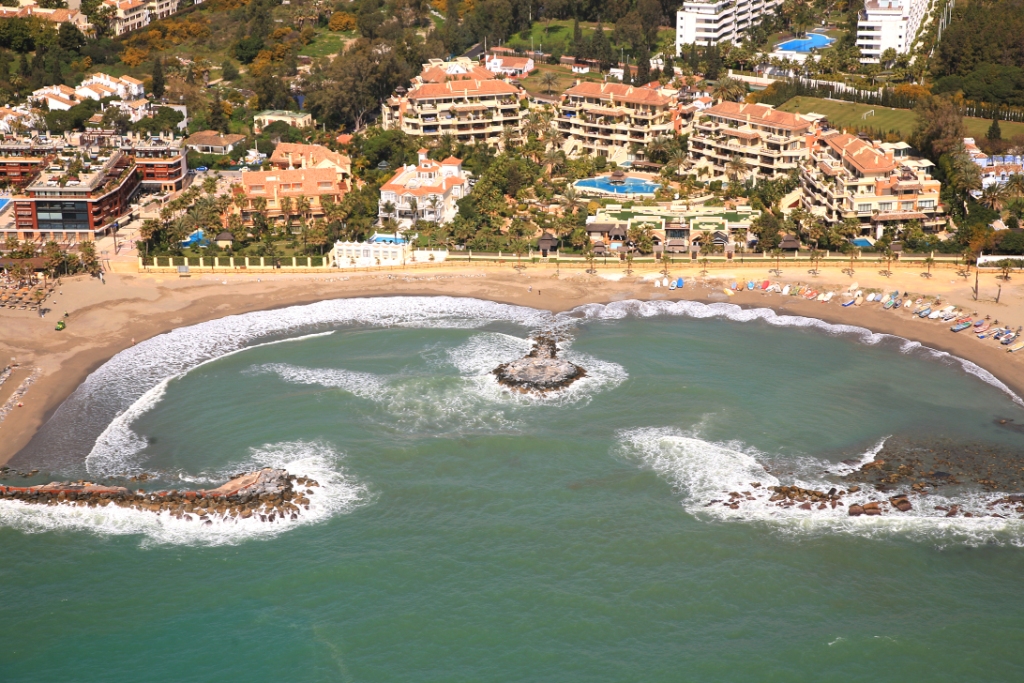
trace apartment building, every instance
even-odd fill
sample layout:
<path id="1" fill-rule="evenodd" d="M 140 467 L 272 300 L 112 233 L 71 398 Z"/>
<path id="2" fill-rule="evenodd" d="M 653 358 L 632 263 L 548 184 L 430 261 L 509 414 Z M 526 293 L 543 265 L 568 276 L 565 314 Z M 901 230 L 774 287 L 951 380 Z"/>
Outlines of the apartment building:
<path id="1" fill-rule="evenodd" d="M 114 9 L 112 27 L 115 35 L 121 35 L 147 26 L 150 22 L 149 6 L 140 0 L 104 0 L 103 5 Z"/>
<path id="2" fill-rule="evenodd" d="M 722 102 L 699 113 L 689 140 L 689 153 L 697 169 L 708 168 L 712 177 L 727 176 L 731 171 L 731 160 L 736 159 L 745 163 L 744 175 L 772 178 L 782 176 L 800 167 L 809 155 L 809 136 L 814 126 L 813 122 L 798 114 L 777 111 L 769 105 Z"/>
<path id="3" fill-rule="evenodd" d="M 68 110 L 87 99 L 98 101 L 109 98 L 114 98 L 133 103 L 136 109 L 143 105 L 138 104 L 144 100 L 144 87 L 143 82 L 128 76 L 118 77 L 99 72 L 87 76 L 80 85 L 74 88 L 61 84 L 50 85 L 33 91 L 30 101 L 39 106 L 45 106 L 50 110 Z"/>
<path id="4" fill-rule="evenodd" d="M 32 181 L 44 167 L 48 165 L 64 147 L 63 139 L 43 139 L 37 136 L 0 141 L 0 185 L 18 190 L 22 189 Z"/>
<path id="5" fill-rule="evenodd" d="M 241 173 L 241 188 L 235 191 L 242 193 L 246 200 L 240 211 L 245 222 L 251 225 L 256 212 L 260 212 L 270 221 L 287 221 L 301 219 L 314 220 L 326 217 L 325 199 L 338 204 L 350 188 L 348 182 L 341 180 L 333 168 L 299 168 L 292 169 L 246 172 Z M 308 206 L 303 206 L 303 202 L 308 202 Z"/>
<path id="6" fill-rule="evenodd" d="M 483 143 L 498 147 L 506 130 L 510 128 L 516 137 L 520 136 L 526 112 L 520 109 L 520 101 L 526 97 L 525 90 L 506 81 L 495 79 L 493 74 L 470 60 L 461 58 L 452 62 L 435 60 L 423 65 L 423 72 L 413 82 L 408 91 L 400 87 L 382 106 L 382 126 L 386 129 L 399 129 L 410 135 L 434 140 L 448 133 L 460 142 L 469 143 Z"/>
<path id="7" fill-rule="evenodd" d="M 57 24 L 69 23 L 75 26 L 81 32 L 88 37 L 94 37 L 94 29 L 87 16 L 78 9 L 69 9 L 61 8 L 57 9 L 43 8 L 34 3 L 21 2 L 21 6 L 9 7 L 0 7 L 0 18 L 34 17 Z"/>
<path id="8" fill-rule="evenodd" d="M 919 28 L 929 9 L 932 0 L 866 0 L 864 8 L 858 15 L 858 29 L 856 45 L 861 51 L 861 63 L 879 63 L 881 55 L 885 50 L 892 48 L 899 54 L 904 54 L 910 51 Z"/>
<path id="9" fill-rule="evenodd" d="M 130 212 L 130 202 L 140 188 L 141 176 L 132 156 L 117 148 L 107 147 L 63 153 L 51 160 L 20 194 L 13 197 L 14 225 L 2 231 L 16 234 L 19 239 L 43 242 L 53 239 L 59 241 L 90 241 L 110 231 L 116 221 Z"/>
<path id="10" fill-rule="evenodd" d="M 644 148 L 657 137 L 672 135 L 680 107 L 677 98 L 667 89 L 634 86 L 611 82 L 578 82 L 563 94 L 558 105 L 554 125 L 563 139 L 562 149 L 568 154 L 602 156 L 618 162 L 644 159 Z"/>
<path id="11" fill-rule="evenodd" d="M 132 157 L 139 171 L 142 192 L 171 192 L 181 190 L 187 185 L 188 171 L 185 148 L 182 140 L 171 135 L 146 138 L 126 138 L 122 143 L 121 149 Z"/>
<path id="12" fill-rule="evenodd" d="M 178 11 L 180 0 L 150 0 L 147 4 L 150 20 L 162 19 L 172 15 Z"/>
<path id="13" fill-rule="evenodd" d="M 676 55 L 682 54 L 683 46 L 694 45 L 708 46 L 726 42 L 739 43 L 747 29 L 760 23 L 763 17 L 782 4 L 782 0 L 739 0 L 695 1 L 687 0 L 677 12 L 676 45 Z"/>
<path id="14" fill-rule="evenodd" d="M 352 173 L 351 168 L 351 160 L 348 156 L 331 150 L 321 145 L 293 143 L 279 143 L 268 161 L 273 167 L 283 170 L 306 169 L 328 169 L 333 170 L 339 181 L 351 184 Z"/>
<path id="15" fill-rule="evenodd" d="M 420 149 L 418 155 L 418 164 L 405 166 L 394 175 L 380 190 L 379 217 L 382 221 L 389 218 L 396 219 L 400 230 L 409 229 L 418 219 L 441 224 L 451 222 L 458 213 L 457 201 L 469 193 L 469 174 L 462 169 L 462 160 L 451 156 L 440 163 L 427 158 L 428 150 Z"/>
<path id="16" fill-rule="evenodd" d="M 926 231 L 940 231 L 946 226 L 946 219 L 939 201 L 941 186 L 930 174 L 932 162 L 911 156 L 909 146 L 904 143 L 892 144 L 866 141 L 852 135 L 835 131 L 827 131 L 814 138 L 811 147 L 811 154 L 801 173 L 804 207 L 833 225 L 852 217 L 860 221 L 862 234 L 880 237 L 887 226 L 901 225 L 911 220 L 918 220 Z"/>
<path id="17" fill-rule="evenodd" d="M 74 91 L 80 100 L 87 98 L 99 101 L 108 97 L 116 97 L 123 100 L 136 100 L 145 98 L 145 91 L 143 82 L 130 76 L 117 77 L 100 72 L 96 72 L 87 76 Z"/>

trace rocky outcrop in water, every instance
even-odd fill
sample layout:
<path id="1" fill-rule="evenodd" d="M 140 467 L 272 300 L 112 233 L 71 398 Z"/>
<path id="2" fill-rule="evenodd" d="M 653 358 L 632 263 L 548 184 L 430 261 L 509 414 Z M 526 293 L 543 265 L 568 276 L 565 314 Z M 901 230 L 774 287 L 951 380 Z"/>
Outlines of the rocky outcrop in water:
<path id="1" fill-rule="evenodd" d="M 166 513 L 177 519 L 212 524 L 215 519 L 257 519 L 264 522 L 288 519 L 296 520 L 303 510 L 309 510 L 310 501 L 308 497 L 319 484 L 314 480 L 290 474 L 282 469 L 265 468 L 257 471 L 238 475 L 218 488 L 209 490 L 132 491 L 122 486 L 108 486 L 85 481 L 71 482 L 54 482 L 43 485 L 27 487 L 0 486 L 0 498 L 20 501 L 27 504 L 54 506 L 101 507 L 113 506 L 157 513 Z"/>
<path id="2" fill-rule="evenodd" d="M 524 393 L 535 392 L 544 393 L 558 390 L 566 387 L 587 374 L 583 368 L 568 361 L 557 357 L 557 342 L 553 337 L 539 336 L 534 339 L 534 347 L 527 355 L 520 359 L 499 366 L 493 371 L 500 385 Z"/>

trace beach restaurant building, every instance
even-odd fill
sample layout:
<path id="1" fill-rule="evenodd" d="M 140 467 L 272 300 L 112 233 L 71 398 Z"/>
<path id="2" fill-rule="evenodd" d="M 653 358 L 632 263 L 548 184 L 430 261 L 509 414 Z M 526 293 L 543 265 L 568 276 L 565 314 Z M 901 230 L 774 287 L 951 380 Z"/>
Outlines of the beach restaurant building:
<path id="1" fill-rule="evenodd" d="M 361 268 L 401 266 L 415 262 L 442 262 L 446 260 L 448 252 L 444 250 L 414 250 L 408 241 L 399 236 L 388 234 L 376 234 L 366 242 L 350 242 L 337 241 L 331 252 L 331 266 L 341 268 Z"/>
<path id="2" fill-rule="evenodd" d="M 901 226 L 912 220 L 917 220 L 925 231 L 942 231 L 945 227 L 947 220 L 940 202 L 941 184 L 929 174 L 933 163 L 910 155 L 911 148 L 904 143 L 869 142 L 849 134 L 829 130 L 813 139 L 810 158 L 800 174 L 804 208 L 823 218 L 828 225 L 835 225 L 850 217 L 860 220 L 862 234 L 880 237 L 887 226 Z"/>
<path id="3" fill-rule="evenodd" d="M 44 242 L 49 240 L 82 242 L 94 240 L 96 236 L 110 232 L 116 221 L 130 214 L 130 202 L 141 186 L 141 175 L 132 156 L 117 148 L 105 148 L 90 154 L 90 161 L 85 163 L 71 159 L 59 159 L 49 165 L 24 189 L 23 194 L 12 197 L 14 212 L 14 226 L 5 230 L 9 235 L 13 230 L 20 239 Z"/>

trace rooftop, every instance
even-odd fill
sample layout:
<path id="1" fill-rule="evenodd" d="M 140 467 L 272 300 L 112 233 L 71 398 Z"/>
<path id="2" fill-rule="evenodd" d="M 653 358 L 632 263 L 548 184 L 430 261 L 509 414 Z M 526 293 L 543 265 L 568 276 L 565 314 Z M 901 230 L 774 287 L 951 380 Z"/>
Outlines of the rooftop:
<path id="1" fill-rule="evenodd" d="M 809 130 L 811 123 L 797 114 L 778 111 L 773 107 L 765 105 L 730 102 L 724 101 L 704 111 L 704 115 L 715 116 L 741 122 L 794 131 Z"/>

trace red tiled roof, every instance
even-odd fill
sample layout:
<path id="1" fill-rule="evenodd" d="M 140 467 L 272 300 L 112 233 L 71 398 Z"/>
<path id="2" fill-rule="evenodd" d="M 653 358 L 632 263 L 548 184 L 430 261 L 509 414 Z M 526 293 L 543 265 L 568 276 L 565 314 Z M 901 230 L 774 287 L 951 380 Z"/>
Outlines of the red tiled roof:
<path id="1" fill-rule="evenodd" d="M 824 136 L 822 140 L 842 158 L 850 163 L 863 173 L 882 173 L 894 171 L 898 165 L 882 152 L 876 149 L 868 143 L 855 136 L 843 133 Z"/>
<path id="2" fill-rule="evenodd" d="M 599 98 L 607 101 L 624 102 L 662 106 L 668 105 L 673 99 L 648 88 L 638 88 L 633 86 L 616 83 L 605 83 L 582 82 L 568 89 L 565 94 L 583 97 Z"/>
<path id="3" fill-rule="evenodd" d="M 442 83 L 455 80 L 489 80 L 494 79 L 495 74 L 483 67 L 474 65 L 466 68 L 466 73 L 459 73 L 451 74 L 447 72 L 445 68 L 438 66 L 430 66 L 424 69 L 419 76 L 424 83 Z"/>
<path id="4" fill-rule="evenodd" d="M 713 116 L 760 125 L 796 131 L 809 129 L 811 124 L 803 118 L 791 113 L 778 111 L 772 107 L 764 105 L 729 102 L 722 102 L 704 111 L 706 115 Z"/>
<path id="5" fill-rule="evenodd" d="M 338 181 L 335 172 L 331 169 L 306 169 L 242 172 L 242 183 L 248 196 L 254 195 L 250 188 L 255 185 L 264 185 L 264 192 L 257 195 L 261 196 L 274 197 L 280 194 L 288 196 L 304 195 L 309 196 L 343 193 L 347 191 L 347 185 L 342 181 Z M 322 184 L 330 183 L 330 187 L 321 187 Z M 282 189 L 282 185 L 289 185 L 288 189 Z"/>
<path id="6" fill-rule="evenodd" d="M 428 83 L 410 92 L 408 96 L 411 100 L 451 97 L 461 97 L 487 95 L 515 95 L 520 91 L 514 86 L 504 81 L 492 79 L 493 80 L 473 80 L 451 81 L 443 83 Z"/>

